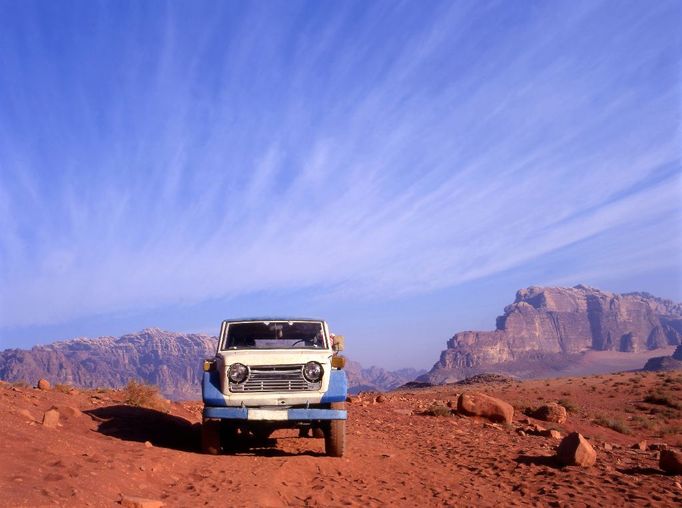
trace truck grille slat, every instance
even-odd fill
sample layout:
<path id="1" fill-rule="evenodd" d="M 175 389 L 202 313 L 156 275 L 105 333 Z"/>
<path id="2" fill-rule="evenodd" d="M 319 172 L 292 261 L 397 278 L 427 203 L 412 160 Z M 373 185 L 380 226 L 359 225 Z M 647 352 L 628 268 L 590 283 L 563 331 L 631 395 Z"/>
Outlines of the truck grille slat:
<path id="1" fill-rule="evenodd" d="M 229 383 L 230 392 L 260 392 L 283 391 L 305 391 L 318 390 L 322 382 L 310 383 L 303 377 L 303 365 L 298 365 L 264 366 L 254 366 L 250 367 L 250 373 L 247 381 L 241 384 Z"/>

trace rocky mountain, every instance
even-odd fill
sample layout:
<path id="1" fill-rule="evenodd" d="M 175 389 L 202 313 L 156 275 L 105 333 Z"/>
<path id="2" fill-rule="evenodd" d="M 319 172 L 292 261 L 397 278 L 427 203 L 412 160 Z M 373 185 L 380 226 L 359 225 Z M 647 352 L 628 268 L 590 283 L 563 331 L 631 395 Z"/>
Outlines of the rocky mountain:
<path id="1" fill-rule="evenodd" d="M 506 307 L 503 315 L 498 317 L 495 331 L 466 331 L 455 334 L 447 343 L 447 348 L 429 373 L 419 378 L 420 381 L 437 382 L 455 381 L 480 372 L 491 371 L 515 374 L 524 373 L 535 364 L 558 364 L 570 362 L 572 357 L 588 351 L 610 351 L 635 352 L 682 344 L 682 305 L 644 293 L 616 294 L 581 285 L 571 288 L 545 287 L 532 287 L 518 291 L 514 303 Z"/>
<path id="2" fill-rule="evenodd" d="M 10 349 L 0 352 L 0 379 L 8 381 L 26 381 L 33 384 L 40 378 L 45 378 L 54 383 L 61 383 L 84 387 L 122 387 L 131 379 L 136 379 L 159 386 L 164 394 L 173 399 L 195 399 L 200 398 L 201 360 L 214 355 L 217 338 L 204 334 L 181 334 L 152 328 L 119 337 L 80 338 L 34 347 L 30 350 Z M 350 390 L 355 393 L 364 390 L 386 390 L 399 386 L 423 373 L 409 369 L 395 372 L 389 372 L 378 367 L 364 368 L 356 362 L 348 362 L 348 374 Z"/>
<path id="3" fill-rule="evenodd" d="M 358 393 L 362 391 L 381 391 L 390 390 L 399 387 L 425 373 L 425 371 L 408 368 L 395 371 L 390 371 L 374 366 L 367 368 L 363 368 L 359 363 L 352 361 L 348 361 L 345 368 L 347 374 L 351 393 Z"/>
<path id="4" fill-rule="evenodd" d="M 682 345 L 679 345 L 671 356 L 660 356 L 649 359 L 642 370 L 649 371 L 682 370 Z"/>

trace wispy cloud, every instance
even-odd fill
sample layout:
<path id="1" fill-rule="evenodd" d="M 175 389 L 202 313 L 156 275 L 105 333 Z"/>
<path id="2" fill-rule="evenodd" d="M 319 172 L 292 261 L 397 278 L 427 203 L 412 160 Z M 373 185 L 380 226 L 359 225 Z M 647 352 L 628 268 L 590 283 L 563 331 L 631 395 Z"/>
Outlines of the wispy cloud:
<path id="1" fill-rule="evenodd" d="M 370 5 L 343 3 L 337 12 L 306 3 L 276 6 L 253 3 L 236 13 L 228 3 L 186 12 L 176 4 L 157 14 L 135 5 L 106 12 L 91 6 L 79 13 L 62 13 L 62 28 L 50 26 L 44 4 L 33 11 L 7 7 L 1 33 L 0 118 L 0 326 L 15 327 L 63 321 L 95 314 L 196 302 L 266 290 L 309 290 L 329 298 L 382 298 L 434 290 L 504 271 L 602 235 L 611 241 L 575 252 L 582 260 L 594 258 L 604 272 L 669 263 L 670 252 L 681 252 L 682 194 L 680 175 L 680 56 L 675 20 L 681 9 L 675 2 L 636 5 L 553 3 L 522 12 L 516 5 L 430 3 L 425 5 L 376 2 Z M 585 271 L 585 263 L 562 262 L 555 267 L 557 281 Z M 644 231 L 645 243 L 630 232 Z"/>

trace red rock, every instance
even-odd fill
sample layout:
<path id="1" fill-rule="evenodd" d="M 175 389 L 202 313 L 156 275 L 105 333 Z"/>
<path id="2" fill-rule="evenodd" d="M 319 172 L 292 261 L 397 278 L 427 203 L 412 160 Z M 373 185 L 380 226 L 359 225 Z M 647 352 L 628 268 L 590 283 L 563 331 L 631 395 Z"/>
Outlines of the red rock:
<path id="1" fill-rule="evenodd" d="M 597 453 L 587 440 L 580 433 L 574 432 L 564 438 L 561 442 L 557 450 L 556 458 L 561 465 L 577 465 L 583 467 L 588 467 L 594 465 L 597 457 Z"/>
<path id="2" fill-rule="evenodd" d="M 634 449 L 642 451 L 646 451 L 647 449 L 647 441 L 645 440 L 643 440 L 639 442 L 632 445 L 631 448 Z"/>
<path id="3" fill-rule="evenodd" d="M 502 400 L 477 392 L 467 392 L 460 395 L 457 406 L 457 412 L 471 416 L 478 416 L 486 418 L 492 421 L 511 424 L 512 423 L 514 411 L 513 406 Z"/>
<path id="4" fill-rule="evenodd" d="M 39 388 L 41 390 L 50 390 L 51 388 L 51 384 L 45 379 L 40 379 L 37 384 L 37 388 Z"/>
<path id="5" fill-rule="evenodd" d="M 51 410 L 46 411 L 43 416 L 42 425 L 49 428 L 56 428 L 59 422 L 60 414 L 57 410 L 53 409 L 49 409 Z"/>
<path id="6" fill-rule="evenodd" d="M 385 395 L 381 394 L 375 398 L 375 402 L 379 403 L 383 403 L 387 401 L 387 397 Z"/>
<path id="7" fill-rule="evenodd" d="M 133 496 L 121 495 L 119 502 L 123 507 L 128 508 L 161 508 L 165 506 L 165 505 L 162 501 Z"/>
<path id="8" fill-rule="evenodd" d="M 663 470 L 669 473 L 677 475 L 682 475 L 682 452 L 677 451 L 668 449 L 669 450 L 661 450 L 660 454 L 659 463 L 659 467 Z"/>
<path id="9" fill-rule="evenodd" d="M 542 406 L 533 412 L 533 417 L 544 421 L 557 423 L 561 424 L 565 422 L 567 418 L 567 412 L 565 408 L 557 403 L 549 403 Z"/>

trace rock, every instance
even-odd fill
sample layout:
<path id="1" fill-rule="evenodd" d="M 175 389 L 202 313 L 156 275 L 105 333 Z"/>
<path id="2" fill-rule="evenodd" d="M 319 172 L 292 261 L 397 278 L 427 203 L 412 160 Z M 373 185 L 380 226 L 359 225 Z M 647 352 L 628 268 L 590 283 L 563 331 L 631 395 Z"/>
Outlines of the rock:
<path id="1" fill-rule="evenodd" d="M 381 394 L 375 398 L 375 402 L 378 403 L 383 403 L 387 401 L 387 397 L 385 395 Z"/>
<path id="2" fill-rule="evenodd" d="M 577 465 L 583 467 L 588 467 L 594 465 L 596 461 L 597 453 L 587 440 L 580 433 L 574 432 L 564 438 L 561 442 L 557 450 L 556 457 L 559 463 L 564 466 L 571 465 Z"/>
<path id="3" fill-rule="evenodd" d="M 647 441 L 645 440 L 643 440 L 639 442 L 632 445 L 631 448 L 636 450 L 645 451 L 647 450 Z"/>
<path id="4" fill-rule="evenodd" d="M 59 422 L 60 417 L 60 413 L 55 409 L 51 409 L 46 411 L 43 416 L 42 425 L 48 428 L 56 428 Z"/>
<path id="5" fill-rule="evenodd" d="M 161 508 L 165 506 L 165 505 L 162 501 L 133 496 L 121 495 L 119 502 L 124 508 Z"/>
<path id="6" fill-rule="evenodd" d="M 553 429 L 549 429 L 551 430 L 546 431 L 545 436 L 550 438 L 552 439 L 559 440 L 562 438 L 562 434 L 558 431 Z"/>
<path id="7" fill-rule="evenodd" d="M 682 475 L 682 452 L 677 451 L 668 449 L 669 450 L 661 450 L 660 454 L 659 463 L 659 467 L 663 470 L 669 473 L 677 475 Z"/>
<path id="8" fill-rule="evenodd" d="M 513 419 L 514 410 L 512 406 L 506 402 L 496 398 L 477 392 L 465 392 L 459 396 L 457 407 L 458 412 L 466 415 L 483 417 L 495 422 L 511 424 Z"/>
<path id="9" fill-rule="evenodd" d="M 548 403 L 535 410 L 532 415 L 534 418 L 549 422 L 557 423 L 561 424 L 565 422 L 567 418 L 567 412 L 565 408 L 557 403 Z"/>
<path id="10" fill-rule="evenodd" d="M 41 390 L 50 390 L 51 388 L 51 384 L 45 379 L 41 378 L 38 382 L 37 384 L 37 388 Z"/>
<path id="11" fill-rule="evenodd" d="M 456 409 L 457 407 L 457 401 L 455 400 L 448 400 L 446 404 L 447 407 L 451 409 Z"/>
<path id="12" fill-rule="evenodd" d="M 21 416 L 27 420 L 30 421 L 35 421 L 35 419 L 33 415 L 26 409 L 20 409 L 17 411 L 17 415 Z"/>
<path id="13" fill-rule="evenodd" d="M 604 450 L 609 451 L 613 450 L 613 446 L 609 443 L 604 443 L 603 446 Z"/>
<path id="14" fill-rule="evenodd" d="M 145 447 L 148 448 L 152 448 L 153 446 L 153 444 L 149 441 L 145 441 L 144 444 Z"/>
<path id="15" fill-rule="evenodd" d="M 500 370 L 499 364 L 507 364 L 506 373 L 527 372 L 530 364 L 556 357 L 557 361 L 586 350 L 635 352 L 665 347 L 669 344 L 682 344 L 682 305 L 642 293 L 616 294 L 580 285 L 572 288 L 552 287 L 531 287 L 517 291 L 515 302 L 505 307 L 503 316 L 498 317 L 495 331 L 467 331 L 456 333 L 450 340 L 431 371 L 416 379 L 423 382 L 436 383 L 457 381 L 481 372 Z M 682 349 L 674 353 L 682 359 Z"/>

